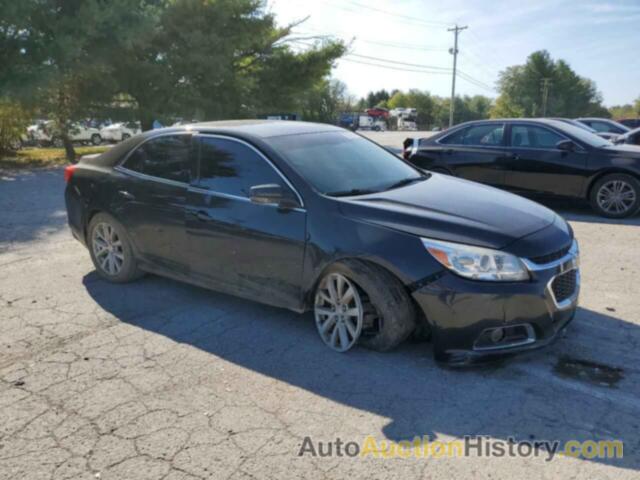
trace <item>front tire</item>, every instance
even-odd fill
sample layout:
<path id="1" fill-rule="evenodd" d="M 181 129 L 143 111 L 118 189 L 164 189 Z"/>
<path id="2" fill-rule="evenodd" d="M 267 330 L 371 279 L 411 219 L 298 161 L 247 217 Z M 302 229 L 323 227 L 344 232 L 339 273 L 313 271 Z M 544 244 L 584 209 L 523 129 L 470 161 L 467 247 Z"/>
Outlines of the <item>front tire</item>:
<path id="1" fill-rule="evenodd" d="M 611 174 L 603 177 L 594 184 L 590 194 L 590 202 L 593 209 L 600 215 L 609 218 L 626 218 L 636 213 L 640 207 L 640 182 L 632 176 L 625 174 Z"/>
<path id="2" fill-rule="evenodd" d="M 93 134 L 91 137 L 91 143 L 95 146 L 99 146 L 102 142 L 102 140 L 101 135 L 97 134 Z"/>
<path id="3" fill-rule="evenodd" d="M 361 260 L 349 259 L 333 264 L 319 283 L 316 291 L 314 309 L 318 329 L 322 339 L 332 349 L 343 352 L 353 347 L 358 341 L 367 348 L 379 351 L 386 351 L 395 347 L 410 336 L 416 327 L 416 315 L 414 306 L 404 287 L 395 276 L 379 266 Z M 355 298 L 353 305 L 347 305 L 346 313 L 354 314 L 352 327 L 347 333 L 352 334 L 351 329 L 358 332 L 352 342 L 352 335 L 347 336 L 349 341 L 342 344 L 339 331 L 334 335 L 332 330 L 340 328 L 338 321 L 344 302 L 333 300 L 327 283 L 333 278 L 337 283 L 340 276 L 349 283 L 342 283 L 344 290 L 336 292 L 339 300 Z M 332 335 L 339 343 L 340 349 L 331 344 Z M 359 305 L 359 311 L 351 310 L 355 305 Z M 354 287 L 354 292 L 348 291 Z"/>
<path id="4" fill-rule="evenodd" d="M 141 274 L 137 266 L 131 243 L 124 227 L 111 216 L 104 213 L 99 213 L 92 218 L 88 231 L 88 244 L 91 258 L 98 274 L 106 280 L 116 283 L 125 283 L 139 278 Z"/>

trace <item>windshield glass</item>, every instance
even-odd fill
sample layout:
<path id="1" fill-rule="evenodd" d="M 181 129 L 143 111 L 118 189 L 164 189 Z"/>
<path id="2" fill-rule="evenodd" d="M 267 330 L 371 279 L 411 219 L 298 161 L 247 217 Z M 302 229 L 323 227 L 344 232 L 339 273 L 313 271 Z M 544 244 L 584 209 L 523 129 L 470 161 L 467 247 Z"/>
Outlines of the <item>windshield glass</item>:
<path id="1" fill-rule="evenodd" d="M 397 157 L 379 146 L 353 133 L 346 131 L 342 132 L 326 132 L 284 136 L 271 139 L 271 143 L 299 174 L 303 177 L 319 192 L 329 195 L 353 195 L 377 192 L 418 181 L 426 177 Z"/>
<path id="2" fill-rule="evenodd" d="M 592 147 L 598 147 L 609 146 L 613 144 L 605 139 L 587 130 L 572 125 L 567 123 L 562 123 L 561 129 L 572 136 L 581 141 Z"/>

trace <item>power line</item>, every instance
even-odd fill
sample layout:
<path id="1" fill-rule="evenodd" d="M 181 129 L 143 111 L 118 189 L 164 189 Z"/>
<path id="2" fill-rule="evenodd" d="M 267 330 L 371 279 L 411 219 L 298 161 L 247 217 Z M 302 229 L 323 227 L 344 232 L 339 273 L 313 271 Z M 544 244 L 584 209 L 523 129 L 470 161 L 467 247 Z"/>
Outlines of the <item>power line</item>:
<path id="1" fill-rule="evenodd" d="M 377 57 L 369 56 L 352 53 L 347 55 L 370 60 L 374 60 L 394 64 L 412 67 L 437 70 L 440 71 L 451 71 L 449 68 L 422 64 L 418 64 L 403 62 Z"/>
<path id="2" fill-rule="evenodd" d="M 358 2 L 343 0 L 343 2 L 347 5 L 341 4 L 340 5 L 324 0 L 324 3 L 332 7 L 356 13 L 361 13 L 362 9 L 384 14 L 384 15 L 394 17 L 401 23 L 410 24 L 416 26 L 420 26 L 433 28 L 451 25 L 451 23 L 440 22 L 417 19 L 413 17 L 400 14 L 362 4 Z M 348 5 L 352 5 L 351 9 Z"/>
<path id="3" fill-rule="evenodd" d="M 401 49 L 423 51 L 431 51 L 435 52 L 442 51 L 447 51 L 447 49 L 443 47 L 439 47 L 422 45 L 416 45 L 407 43 L 372 40 L 354 35 L 350 39 L 357 42 L 361 42 L 369 44 L 394 48 Z M 349 35 L 349 33 L 343 32 L 342 34 L 332 33 L 324 35 L 316 35 L 316 37 L 323 37 L 325 38 L 334 37 L 341 40 L 346 41 L 346 39 L 341 37 L 340 35 Z M 308 28 L 313 32 L 298 31 L 293 33 L 300 35 L 307 35 L 312 36 L 314 35 L 313 31 L 318 32 L 318 30 L 312 28 Z"/>
<path id="4" fill-rule="evenodd" d="M 467 80 L 472 83 L 476 83 L 477 85 L 485 88 L 490 90 L 494 90 L 495 89 L 488 84 L 480 80 L 479 80 L 463 71 L 459 69 L 457 71 L 459 76 L 466 79 Z"/>
<path id="5" fill-rule="evenodd" d="M 351 63 L 371 66 L 386 69 L 397 71 L 411 72 L 416 73 L 428 74 L 437 75 L 448 75 L 452 72 L 448 71 L 432 71 L 416 69 L 405 68 L 388 65 L 377 64 L 375 63 L 355 60 L 348 58 L 342 58 L 338 61 L 345 61 Z"/>

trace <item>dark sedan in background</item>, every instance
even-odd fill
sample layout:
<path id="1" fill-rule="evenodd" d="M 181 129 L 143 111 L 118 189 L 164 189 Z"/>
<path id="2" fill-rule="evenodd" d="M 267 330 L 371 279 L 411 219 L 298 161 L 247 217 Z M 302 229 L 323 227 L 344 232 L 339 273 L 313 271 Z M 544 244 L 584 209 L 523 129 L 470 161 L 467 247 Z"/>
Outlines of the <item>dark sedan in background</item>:
<path id="1" fill-rule="evenodd" d="M 630 131 L 630 128 L 625 125 L 609 119 L 594 117 L 585 117 L 576 119 L 578 121 L 600 133 L 605 133 L 615 135 L 621 135 Z"/>
<path id="2" fill-rule="evenodd" d="M 207 123 L 149 132 L 128 140 L 97 157 L 67 167 L 65 196 L 70 227 L 75 237 L 87 246 L 98 274 L 111 282 L 129 282 L 147 271 L 299 312 L 312 310 L 321 340 L 335 351 L 346 351 L 358 343 L 380 351 L 393 348 L 414 332 L 431 333 L 436 359 L 460 364 L 480 356 L 531 349 L 550 343 L 575 315 L 579 290 L 578 247 L 569 224 L 551 210 L 518 196 L 475 183 L 417 169 L 376 144 L 353 133 L 332 126 L 299 122 L 244 121 Z"/>
<path id="3" fill-rule="evenodd" d="M 627 133 L 616 138 L 614 141 L 615 144 L 623 144 L 639 146 L 640 148 L 640 128 L 637 128 Z"/>
<path id="4" fill-rule="evenodd" d="M 419 168 L 443 173 L 475 181 L 524 195 L 561 197 L 589 201 L 595 211 L 604 217 L 621 218 L 635 214 L 640 207 L 640 148 L 628 145 L 615 145 L 585 130 L 560 121 L 548 119 L 507 119 L 467 122 L 427 139 L 406 139 L 404 145 L 404 157 Z"/>

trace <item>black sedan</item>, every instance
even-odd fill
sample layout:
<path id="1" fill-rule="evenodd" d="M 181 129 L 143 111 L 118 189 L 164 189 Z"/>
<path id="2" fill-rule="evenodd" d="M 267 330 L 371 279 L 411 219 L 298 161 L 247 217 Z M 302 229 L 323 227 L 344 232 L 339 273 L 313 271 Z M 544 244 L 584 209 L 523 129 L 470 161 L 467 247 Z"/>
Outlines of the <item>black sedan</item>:
<path id="1" fill-rule="evenodd" d="M 614 141 L 615 144 L 624 144 L 631 145 L 640 146 L 640 128 L 637 128 L 627 133 L 616 138 Z"/>
<path id="2" fill-rule="evenodd" d="M 579 290 L 578 247 L 569 224 L 549 209 L 518 196 L 449 176 L 422 172 L 369 140 L 336 127 L 298 122 L 246 121 L 208 123 L 153 131 L 125 141 L 104 154 L 68 167 L 65 172 L 68 219 L 73 235 L 88 248 L 98 274 L 111 282 L 128 282 L 147 271 L 298 312 L 312 310 L 321 340 L 332 349 L 345 352 L 357 343 L 376 350 L 392 349 L 414 332 L 432 335 L 437 360 L 463 364 L 478 357 L 541 347 L 552 341 L 574 316 Z"/>
<path id="3" fill-rule="evenodd" d="M 587 200 L 599 215 L 614 218 L 622 218 L 635 214 L 640 207 L 640 148 L 624 145 L 615 145 L 585 130 L 560 121 L 547 119 L 509 119 L 467 122 L 427 139 L 405 139 L 404 157 L 421 169 L 436 171 L 483 183 L 524 195 L 545 196 Z"/>

